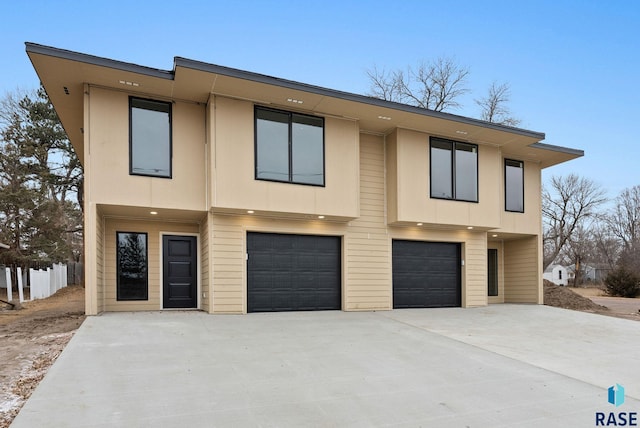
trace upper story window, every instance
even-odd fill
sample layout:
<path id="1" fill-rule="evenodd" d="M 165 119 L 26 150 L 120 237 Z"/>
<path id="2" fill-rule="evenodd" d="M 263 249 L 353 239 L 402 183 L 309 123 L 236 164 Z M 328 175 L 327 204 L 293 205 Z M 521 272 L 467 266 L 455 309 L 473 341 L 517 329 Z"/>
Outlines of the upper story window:
<path id="1" fill-rule="evenodd" d="M 324 186 L 325 182 L 324 171 L 324 119 L 318 117 L 260 107 L 255 107 L 255 178 L 262 180 L 279 181 L 300 184 Z"/>
<path id="2" fill-rule="evenodd" d="M 524 212 L 524 165 L 522 161 L 505 159 L 505 210 L 513 212 Z"/>
<path id="3" fill-rule="evenodd" d="M 172 167 L 171 163 L 172 153 L 171 103 L 138 98 L 130 97 L 130 174 L 137 175 L 171 178 L 172 174 Z"/>
<path id="4" fill-rule="evenodd" d="M 478 202 L 478 145 L 431 137 L 430 143 L 431 198 L 448 199 L 472 202 Z"/>

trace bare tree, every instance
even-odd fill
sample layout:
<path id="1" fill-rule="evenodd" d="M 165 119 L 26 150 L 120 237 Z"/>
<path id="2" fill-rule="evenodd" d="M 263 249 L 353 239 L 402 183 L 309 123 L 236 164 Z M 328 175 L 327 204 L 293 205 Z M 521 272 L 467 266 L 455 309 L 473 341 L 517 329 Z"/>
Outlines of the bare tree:
<path id="1" fill-rule="evenodd" d="M 580 177 L 574 174 L 563 177 L 554 176 L 551 180 L 550 189 L 544 187 L 542 198 L 542 207 L 543 221 L 545 228 L 543 237 L 544 243 L 544 270 L 552 263 L 575 236 L 576 230 L 580 227 L 589 227 L 588 221 L 596 219 L 599 215 L 598 209 L 607 200 L 604 190 L 590 179 Z"/>
<path id="2" fill-rule="evenodd" d="M 507 105 L 510 100 L 511 93 L 509 83 L 503 83 L 499 84 L 494 81 L 489 88 L 486 97 L 474 100 L 476 104 L 481 107 L 481 111 L 480 118 L 486 121 L 511 126 L 517 126 L 521 121 L 512 116 L 511 112 Z"/>
<path id="3" fill-rule="evenodd" d="M 371 86 L 369 96 L 370 96 L 388 101 L 401 102 L 401 94 L 397 83 L 402 79 L 398 75 L 399 71 L 388 72 L 384 69 L 379 69 L 375 66 L 366 72 L 369 78 Z"/>
<path id="4" fill-rule="evenodd" d="M 615 207 L 607 219 L 611 232 L 622 242 L 625 247 L 631 246 L 640 239 L 640 184 L 624 190 L 616 197 L 615 203 Z"/>
<path id="5" fill-rule="evenodd" d="M 614 269 L 617 261 L 620 254 L 621 246 L 619 241 L 611 232 L 606 221 L 599 223 L 596 227 L 592 228 L 592 234 L 594 250 L 593 260 L 605 265 L 610 270 Z"/>
<path id="6" fill-rule="evenodd" d="M 367 71 L 371 84 L 371 89 L 368 95 L 390 101 L 400 102 L 435 111 L 443 111 L 461 108 L 459 98 L 469 91 L 466 87 L 466 80 L 469 73 L 468 69 L 457 64 L 453 58 L 440 57 L 434 61 L 426 63 L 422 62 L 414 69 L 409 66 L 406 73 L 400 70 L 388 72 L 384 69 L 380 70 L 376 67 Z"/>
<path id="7" fill-rule="evenodd" d="M 580 224 L 575 227 L 572 238 L 568 239 L 560 254 L 561 264 L 571 264 L 574 268 L 574 287 L 583 283 L 585 274 L 585 266 L 588 261 L 593 260 L 593 256 L 595 252 L 594 247 L 593 233 L 591 229 Z"/>
<path id="8" fill-rule="evenodd" d="M 640 185 L 635 186 L 624 190 L 616 197 L 615 203 L 615 207 L 607 217 L 607 223 L 611 232 L 621 243 L 621 250 L 618 264 L 633 272 L 640 274 Z"/>

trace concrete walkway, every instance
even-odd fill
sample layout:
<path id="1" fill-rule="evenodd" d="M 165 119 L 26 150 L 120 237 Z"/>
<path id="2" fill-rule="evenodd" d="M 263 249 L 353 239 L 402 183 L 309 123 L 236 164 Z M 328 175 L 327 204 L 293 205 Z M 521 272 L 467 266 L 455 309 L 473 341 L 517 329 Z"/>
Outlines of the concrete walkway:
<path id="1" fill-rule="evenodd" d="M 352 313 L 335 311 L 215 316 L 194 312 L 110 313 L 87 319 L 14 421 L 12 427 L 245 427 L 368 427 L 372 426 L 429 427 L 541 427 L 595 426 L 595 412 L 640 412 L 640 323 L 632 321 L 541 306 L 499 305 L 476 309 L 431 309 Z M 626 388 L 626 403 L 617 408 L 607 402 L 607 388 L 617 382 Z"/>

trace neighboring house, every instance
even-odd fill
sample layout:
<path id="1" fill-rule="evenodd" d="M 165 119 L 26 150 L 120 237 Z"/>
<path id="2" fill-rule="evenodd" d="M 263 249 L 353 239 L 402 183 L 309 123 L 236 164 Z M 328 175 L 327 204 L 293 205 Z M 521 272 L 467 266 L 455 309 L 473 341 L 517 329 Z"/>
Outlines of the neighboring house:
<path id="1" fill-rule="evenodd" d="M 556 284 L 562 286 L 567 286 L 568 284 L 569 276 L 568 269 L 561 265 L 555 264 L 551 264 L 545 269 L 543 274 L 543 278 Z"/>
<path id="2" fill-rule="evenodd" d="M 584 155 L 582 151 L 540 143 L 546 137 L 539 133 L 177 57 L 171 72 L 29 43 L 25 47 L 85 169 L 85 213 L 86 313 L 193 307 L 211 313 L 335 309 L 349 311 L 452 306 L 471 307 L 503 302 L 542 303 L 541 170 Z"/>
<path id="3" fill-rule="evenodd" d="M 594 265 L 582 264 L 582 281 L 587 282 L 602 283 L 607 276 L 611 269 L 607 265 L 603 264 L 592 264 Z M 573 281 L 575 278 L 575 265 L 570 265 L 566 268 L 570 279 Z"/>

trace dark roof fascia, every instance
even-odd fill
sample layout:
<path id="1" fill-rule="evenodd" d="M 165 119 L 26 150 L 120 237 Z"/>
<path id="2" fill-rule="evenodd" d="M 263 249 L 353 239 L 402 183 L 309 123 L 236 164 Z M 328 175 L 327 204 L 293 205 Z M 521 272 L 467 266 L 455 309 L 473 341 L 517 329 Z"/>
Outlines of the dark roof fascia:
<path id="1" fill-rule="evenodd" d="M 278 86 L 290 89 L 303 91 L 334 98 L 377 106 L 383 108 L 387 108 L 430 117 L 459 122 L 468 125 L 478 126 L 521 135 L 541 140 L 545 139 L 544 133 L 492 123 L 449 113 L 440 112 L 423 108 L 381 99 L 297 82 L 256 73 L 179 57 L 174 57 L 174 67 L 182 67 L 256 82 Z"/>
<path id="2" fill-rule="evenodd" d="M 71 51 L 32 43 L 26 41 L 26 52 L 31 53 L 45 55 L 68 60 L 129 72 L 164 79 L 172 80 L 175 77 L 173 72 L 142 66 L 136 64 L 119 61 L 101 57 Z"/>
<path id="3" fill-rule="evenodd" d="M 521 135 L 539 140 L 545 140 L 544 133 L 506 126 L 458 115 L 430 110 L 414 106 L 376 98 L 283 79 L 246 71 L 179 57 L 174 57 L 174 71 L 168 71 L 76 52 L 29 42 L 25 42 L 26 52 L 50 56 L 73 61 L 164 79 L 173 80 L 176 67 L 183 67 L 227 76 L 316 94 L 339 99 L 407 112 L 424 116 L 453 121 L 464 124 Z"/>
<path id="4" fill-rule="evenodd" d="M 584 157 L 584 150 L 570 148 L 543 143 L 538 142 L 530 145 L 528 147 L 539 149 L 557 152 L 571 155 L 580 157 Z"/>

